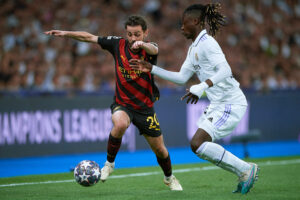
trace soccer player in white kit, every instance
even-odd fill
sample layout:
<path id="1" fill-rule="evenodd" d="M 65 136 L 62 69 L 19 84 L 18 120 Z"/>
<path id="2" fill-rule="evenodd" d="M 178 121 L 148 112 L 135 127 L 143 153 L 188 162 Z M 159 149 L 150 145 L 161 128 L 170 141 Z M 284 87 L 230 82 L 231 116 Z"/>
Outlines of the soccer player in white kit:
<path id="1" fill-rule="evenodd" d="M 239 177 L 239 182 L 237 188 L 234 192 L 245 194 L 249 192 L 258 177 L 258 166 L 254 163 L 245 162 L 226 150 L 220 145 L 213 141 L 223 138 L 229 135 L 235 128 L 242 118 L 247 108 L 247 101 L 242 91 L 239 87 L 239 83 L 233 78 L 231 69 L 218 43 L 213 37 L 225 21 L 223 16 L 218 11 L 220 4 L 208 4 L 206 5 L 198 4 L 187 7 L 183 14 L 181 31 L 187 39 L 192 39 L 193 43 L 190 46 L 185 60 L 179 72 L 174 72 L 168 71 L 142 60 L 132 59 L 130 62 L 132 68 L 145 72 L 149 72 L 169 81 L 179 84 L 185 84 L 195 72 L 201 82 L 199 85 L 193 85 L 181 99 L 187 98 L 187 103 L 196 103 L 205 91 L 210 103 L 206 110 L 197 122 L 198 128 L 191 141 L 191 149 L 198 157 L 207 160 L 220 167 L 235 174 Z M 209 27 L 210 36 L 205 29 L 206 23 Z"/>

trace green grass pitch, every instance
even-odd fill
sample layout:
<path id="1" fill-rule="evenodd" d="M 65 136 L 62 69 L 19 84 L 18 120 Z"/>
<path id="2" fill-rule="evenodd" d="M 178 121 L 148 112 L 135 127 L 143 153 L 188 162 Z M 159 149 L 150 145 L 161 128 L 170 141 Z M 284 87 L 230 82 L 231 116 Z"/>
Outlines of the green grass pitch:
<path id="1" fill-rule="evenodd" d="M 159 200 L 176 199 L 180 200 L 184 199 L 188 200 L 195 199 L 253 199 L 257 200 L 276 199 L 300 199 L 300 156 L 296 157 L 287 157 L 273 158 L 250 160 L 259 164 L 260 169 L 259 178 L 251 192 L 245 195 L 231 193 L 237 185 L 237 177 L 208 163 L 202 163 L 183 165 L 173 165 L 174 175 L 179 179 L 185 191 L 169 191 L 168 187 L 163 184 L 163 175 L 159 167 L 152 167 L 121 169 L 117 169 L 110 178 L 104 183 L 100 182 L 94 186 L 90 187 L 85 187 L 81 186 L 74 181 L 73 173 L 66 173 L 47 175 L 24 176 L 9 178 L 0 178 L 0 199 L 24 200 L 28 199 L 47 200 L 47 199 L 56 200 L 60 199 L 65 200 L 86 200 L 100 199 L 119 200 L 133 199 L 141 200 Z"/>

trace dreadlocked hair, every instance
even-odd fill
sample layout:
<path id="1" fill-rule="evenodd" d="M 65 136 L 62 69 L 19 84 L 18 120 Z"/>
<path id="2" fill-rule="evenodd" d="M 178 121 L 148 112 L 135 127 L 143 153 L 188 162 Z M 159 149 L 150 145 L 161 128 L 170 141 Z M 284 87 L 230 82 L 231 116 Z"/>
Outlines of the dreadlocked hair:
<path id="1" fill-rule="evenodd" d="M 209 33 L 213 36 L 215 36 L 219 30 L 221 26 L 224 26 L 226 22 L 225 20 L 225 16 L 222 15 L 219 11 L 220 7 L 221 9 L 221 4 L 219 3 L 214 3 L 205 5 L 200 4 L 196 4 L 192 5 L 185 9 L 184 14 L 191 14 L 199 18 L 201 22 L 201 25 L 205 26 L 205 22 L 208 24 L 209 28 Z"/>
<path id="2" fill-rule="evenodd" d="M 222 6 L 218 3 L 214 4 L 207 4 L 206 6 L 206 10 L 205 14 L 207 23 L 209 25 L 210 29 L 209 31 L 213 36 L 216 35 L 216 34 L 220 28 L 220 27 L 225 25 L 225 16 L 224 16 L 220 14 L 219 10 L 221 7 Z"/>

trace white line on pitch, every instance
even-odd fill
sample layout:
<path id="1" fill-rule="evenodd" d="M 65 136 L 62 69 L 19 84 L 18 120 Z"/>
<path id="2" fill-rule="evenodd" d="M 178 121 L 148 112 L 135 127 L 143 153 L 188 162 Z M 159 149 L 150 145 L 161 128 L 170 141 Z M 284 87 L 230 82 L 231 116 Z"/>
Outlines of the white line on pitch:
<path id="1" fill-rule="evenodd" d="M 0 185 L 0 187 L 10 187 L 27 185 L 46 184 L 56 183 L 60 183 L 75 182 L 74 178 L 70 180 L 51 181 L 37 182 L 18 183 L 10 184 L 6 184 Z M 295 159 L 293 160 L 289 160 L 273 161 L 269 161 L 258 163 L 259 166 L 281 165 L 285 165 L 296 164 L 300 163 L 300 159 Z M 136 173 L 120 175 L 114 175 L 109 178 L 114 179 L 133 177 L 137 177 L 154 175 L 161 174 L 161 172 L 146 172 L 142 173 Z M 219 167 L 213 166 L 208 166 L 204 167 L 197 167 L 193 168 L 179 169 L 173 170 L 174 173 L 183 173 L 195 171 L 212 170 L 220 169 Z"/>

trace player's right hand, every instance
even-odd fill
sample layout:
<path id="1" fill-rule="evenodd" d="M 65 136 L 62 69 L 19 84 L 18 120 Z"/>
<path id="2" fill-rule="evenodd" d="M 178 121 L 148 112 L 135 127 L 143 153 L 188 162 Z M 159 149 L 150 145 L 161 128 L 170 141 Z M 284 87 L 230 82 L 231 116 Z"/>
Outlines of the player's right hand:
<path id="1" fill-rule="evenodd" d="M 55 30 L 50 30 L 52 31 L 47 31 L 43 33 L 47 35 L 52 35 L 62 37 L 66 35 L 66 32 L 65 31 Z"/>
<path id="2" fill-rule="evenodd" d="M 130 59 L 129 61 L 129 65 L 132 69 L 139 70 L 143 72 L 151 72 L 152 68 L 152 64 L 144 60 L 136 59 Z"/>
<path id="3" fill-rule="evenodd" d="M 143 41 L 135 41 L 132 46 L 133 49 L 138 49 L 143 47 L 144 43 Z"/>

